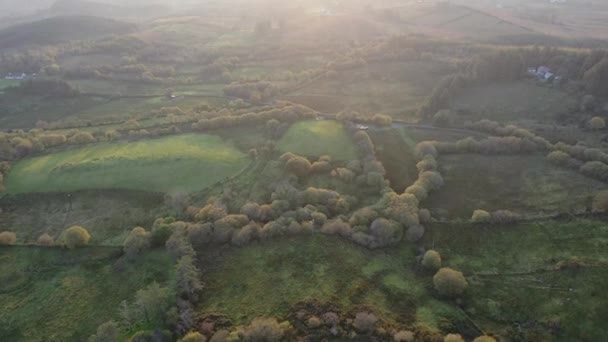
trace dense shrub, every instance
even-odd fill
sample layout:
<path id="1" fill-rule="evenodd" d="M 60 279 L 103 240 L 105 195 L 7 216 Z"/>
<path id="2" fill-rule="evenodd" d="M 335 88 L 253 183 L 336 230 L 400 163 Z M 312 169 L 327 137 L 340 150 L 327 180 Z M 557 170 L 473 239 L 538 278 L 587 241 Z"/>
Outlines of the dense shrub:
<path id="1" fill-rule="evenodd" d="M 88 245 L 89 241 L 90 241 L 91 237 L 87 230 L 80 226 L 73 226 L 64 231 L 63 236 L 63 243 L 67 248 L 71 249 L 81 247 Z"/>
<path id="2" fill-rule="evenodd" d="M 260 220 L 261 213 L 261 209 L 259 204 L 254 202 L 249 202 L 247 203 L 241 207 L 240 212 L 241 214 L 246 215 L 252 220 Z"/>
<path id="3" fill-rule="evenodd" d="M 203 288 L 201 281 L 201 276 L 200 272 L 194 263 L 194 256 L 189 254 L 179 258 L 175 268 L 175 289 L 179 297 L 187 299 L 191 302 L 196 302 L 198 294 Z"/>
<path id="4" fill-rule="evenodd" d="M 381 114 L 374 114 L 371 120 L 374 124 L 380 126 L 391 126 L 392 122 L 392 118 L 390 116 Z"/>
<path id="5" fill-rule="evenodd" d="M 436 271 L 437 270 L 441 268 L 441 261 L 442 263 L 441 257 L 439 253 L 433 250 L 428 250 L 424 255 L 421 262 L 422 266 L 426 268 L 427 269 Z"/>
<path id="6" fill-rule="evenodd" d="M 373 208 L 369 207 L 366 207 L 359 209 L 354 212 L 349 219 L 349 224 L 354 227 L 355 226 L 369 226 L 378 217 L 378 213 Z"/>
<path id="7" fill-rule="evenodd" d="M 413 242 L 417 242 L 418 241 L 423 237 L 425 230 L 423 226 L 419 224 L 416 224 L 409 227 L 406 232 L 406 237 L 409 241 Z"/>
<path id="8" fill-rule="evenodd" d="M 368 312 L 358 312 L 353 321 L 353 327 L 358 331 L 364 333 L 370 333 L 374 331 L 377 323 L 378 323 L 378 319 L 375 314 Z"/>
<path id="9" fill-rule="evenodd" d="M 206 222 L 219 220 L 227 215 L 226 209 L 222 206 L 215 204 L 209 204 L 204 207 L 196 214 L 195 219 L 198 221 L 204 221 Z"/>
<path id="10" fill-rule="evenodd" d="M 326 173 L 332 171 L 332 166 L 330 162 L 324 161 L 317 161 L 311 164 L 310 172 L 319 174 Z"/>
<path id="11" fill-rule="evenodd" d="M 339 218 L 327 221 L 322 227 L 321 230 L 322 233 L 327 234 L 339 235 L 345 237 L 350 237 L 352 234 L 352 229 L 350 225 Z"/>
<path id="12" fill-rule="evenodd" d="M 602 191 L 598 193 L 597 193 L 594 198 L 592 204 L 592 211 L 595 212 L 608 212 L 608 191 Z"/>
<path id="13" fill-rule="evenodd" d="M 582 174 L 604 181 L 608 181 L 608 165 L 602 162 L 598 161 L 593 161 L 583 164 L 579 169 Z"/>
<path id="14" fill-rule="evenodd" d="M 440 269 L 433 277 L 433 282 L 436 290 L 442 295 L 450 297 L 455 297 L 461 295 L 467 288 L 468 284 L 465 278 L 462 273 L 454 270 L 450 268 L 445 267 Z"/>
<path id="15" fill-rule="evenodd" d="M 253 240 L 259 237 L 262 229 L 258 223 L 252 221 L 233 234 L 231 243 L 237 246 L 243 246 L 249 243 Z"/>
<path id="16" fill-rule="evenodd" d="M 369 247 L 381 247 L 390 245 L 396 243 L 400 241 L 403 235 L 403 230 L 402 226 L 398 223 L 394 221 L 389 220 L 382 218 L 376 218 L 372 223 L 369 230 L 370 235 L 375 239 L 375 243 Z"/>
<path id="17" fill-rule="evenodd" d="M 557 150 L 553 151 L 547 155 L 546 159 L 550 162 L 559 166 L 571 168 L 575 169 L 579 169 L 583 163 L 577 159 L 573 158 L 568 154 L 561 151 Z"/>
<path id="18" fill-rule="evenodd" d="M 393 192 L 387 192 L 379 202 L 378 205 L 384 209 L 382 215 L 384 217 L 400 223 L 404 226 L 408 227 L 419 224 L 418 213 L 418 201 L 415 196 L 406 193 L 399 195 Z"/>
<path id="19" fill-rule="evenodd" d="M 430 211 L 427 209 L 420 209 L 418 214 L 419 218 L 419 221 L 422 223 L 426 223 L 431 221 L 432 219 Z"/>
<path id="20" fill-rule="evenodd" d="M 588 123 L 588 127 L 593 130 L 600 130 L 605 128 L 606 127 L 606 123 L 604 119 L 600 117 L 593 117 Z"/>
<path id="21" fill-rule="evenodd" d="M 59 146 L 67 143 L 67 139 L 65 135 L 55 134 L 47 134 L 39 137 L 39 139 L 45 146 L 46 147 L 50 147 Z"/>
<path id="22" fill-rule="evenodd" d="M 52 246 L 54 243 L 54 239 L 47 233 L 43 233 L 37 240 L 37 245 L 44 246 Z"/>
<path id="23" fill-rule="evenodd" d="M 140 227 L 135 227 L 130 233 L 125 240 L 123 244 L 123 250 L 127 257 L 133 257 L 137 255 L 150 248 L 151 243 L 150 239 L 150 235 L 144 228 Z"/>
<path id="24" fill-rule="evenodd" d="M 443 127 L 443 128 L 452 126 L 453 116 L 451 111 L 449 110 L 444 109 L 439 111 L 433 116 L 433 120 L 432 122 L 433 126 L 438 127 Z"/>
<path id="25" fill-rule="evenodd" d="M 5 231 L 0 233 L 0 245 L 14 245 L 16 242 L 16 234 L 13 232 L 12 232 Z"/>
<path id="26" fill-rule="evenodd" d="M 92 134 L 88 132 L 78 132 L 69 138 L 68 141 L 71 144 L 83 144 L 92 143 L 96 141 Z"/>
<path id="27" fill-rule="evenodd" d="M 490 213 L 484 210 L 479 209 L 474 211 L 471 218 L 471 222 L 476 223 L 485 223 L 490 222 L 492 218 Z"/>
<path id="28" fill-rule="evenodd" d="M 457 334 L 449 334 L 445 336 L 444 341 L 445 342 L 465 342 L 461 335 Z"/>
<path id="29" fill-rule="evenodd" d="M 416 145 L 416 153 L 419 159 L 423 159 L 427 156 L 431 156 L 435 158 L 437 158 L 438 154 L 438 152 L 436 148 L 436 143 L 431 141 L 423 141 L 425 142 L 421 142 Z"/>
<path id="30" fill-rule="evenodd" d="M 255 318 L 247 327 L 240 327 L 237 329 L 237 333 L 243 342 L 269 342 L 282 340 L 291 333 L 292 327 L 288 322 L 279 323 L 275 318 Z"/>
<path id="31" fill-rule="evenodd" d="M 306 158 L 297 156 L 292 158 L 287 161 L 285 165 L 287 170 L 295 175 L 299 177 L 304 177 L 308 176 L 311 171 L 311 163 Z"/>
<path id="32" fill-rule="evenodd" d="M 437 171 L 438 165 L 436 159 L 431 155 L 426 155 L 422 160 L 418 162 L 416 166 L 418 170 L 419 173 L 422 173 L 426 171 Z"/>

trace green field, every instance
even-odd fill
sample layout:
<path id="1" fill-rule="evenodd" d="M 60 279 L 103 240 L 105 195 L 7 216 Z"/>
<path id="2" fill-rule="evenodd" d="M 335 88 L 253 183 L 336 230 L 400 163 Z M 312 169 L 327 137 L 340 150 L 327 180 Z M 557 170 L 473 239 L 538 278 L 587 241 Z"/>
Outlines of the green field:
<path id="1" fill-rule="evenodd" d="M 206 273 L 206 290 L 208 294 L 200 305 L 200 311 L 226 314 L 237 323 L 244 323 L 257 316 L 271 316 L 286 317 L 299 301 L 310 300 L 319 304 L 334 304 L 342 315 L 353 314 L 357 307 L 367 306 L 372 308 L 388 322 L 408 325 L 420 322 L 438 328 L 435 323 L 446 318 L 458 320 L 462 319 L 455 307 L 432 298 L 426 288 L 430 286 L 430 277 L 418 277 L 409 267 L 414 261 L 413 248 L 405 243 L 395 248 L 373 251 L 362 248 L 340 238 L 317 235 L 317 236 L 277 239 L 243 248 L 232 249 L 217 261 L 217 252 L 202 257 L 210 268 Z M 434 317 L 427 316 L 428 311 L 433 311 Z"/>
<path id="2" fill-rule="evenodd" d="M 126 265 L 121 272 L 112 266 L 117 259 L 116 248 L 89 248 L 71 251 L 56 249 L 29 247 L 0 247 L 0 340 L 37 342 L 56 341 L 84 341 L 95 332 L 98 325 L 109 320 L 120 321 L 119 312 L 119 303 L 124 300 L 132 301 L 136 291 L 155 281 L 161 284 L 168 282 L 172 278 L 173 260 L 162 251 L 153 251 L 133 262 Z"/>
<path id="3" fill-rule="evenodd" d="M 426 244 L 438 250 L 447 264 L 464 272 L 471 286 L 468 293 L 465 311 L 483 328 L 503 336 L 514 336 L 513 326 L 519 326 L 518 335 L 521 341 L 601 341 L 608 333 L 608 328 L 599 317 L 608 317 L 607 301 L 608 297 L 602 286 L 608 281 L 608 262 L 605 251 L 608 241 L 608 228 L 603 220 L 573 219 L 569 220 L 548 220 L 504 226 L 472 226 L 468 224 L 448 224 L 434 225 L 428 229 L 425 238 Z M 575 260 L 574 267 L 555 270 L 559 262 Z M 551 328 L 551 324 L 557 324 L 558 329 Z M 548 333 L 555 331 L 553 337 Z"/>
<path id="4" fill-rule="evenodd" d="M 135 142 L 101 143 L 84 147 L 77 147 L 64 151 L 42 156 L 24 159 L 15 164 L 6 180 L 7 193 L 54 192 L 62 192 L 86 189 L 128 189 L 169 192 L 191 192 L 200 190 L 242 170 L 249 162 L 244 154 L 217 136 L 190 134 Z"/>
<path id="5" fill-rule="evenodd" d="M 309 157 L 318 157 L 322 155 L 330 155 L 337 160 L 351 160 L 357 158 L 356 150 L 341 123 L 331 120 L 323 121 L 311 121 L 299 122 L 292 125 L 287 132 L 278 143 L 278 148 L 284 152 L 290 152 Z"/>
<path id="6" fill-rule="evenodd" d="M 387 129 L 373 129 L 368 132 L 374 143 L 377 157 L 386 169 L 386 177 L 389 181 L 392 188 L 397 192 L 403 192 L 403 190 L 415 182 L 418 177 L 418 172 L 416 168 L 417 160 L 414 153 L 415 142 L 404 129 L 398 129 L 391 128 Z"/>
<path id="7" fill-rule="evenodd" d="M 464 271 L 470 286 L 461 303 L 462 311 L 453 301 L 443 300 L 436 294 L 431 282 L 432 274 L 416 269 L 413 246 L 407 242 L 379 251 L 371 251 L 339 238 L 320 235 L 276 239 L 242 248 L 234 248 L 221 253 L 209 251 L 201 257 L 205 265 L 206 296 L 199 306 L 199 313 L 224 313 L 237 324 L 248 322 L 255 316 L 293 317 L 300 303 L 307 301 L 321 307 L 329 305 L 343 317 L 351 317 L 362 308 L 372 308 L 386 323 L 408 327 L 418 326 L 444 333 L 458 331 L 471 338 L 480 334 L 474 324 L 484 331 L 502 336 L 513 336 L 510 330 L 515 323 L 521 326 L 520 336 L 523 340 L 546 341 L 572 341 L 583 335 L 583 340 L 600 340 L 607 332 L 604 323 L 596 318 L 606 316 L 606 293 L 601 288 L 606 281 L 608 262 L 603 252 L 608 236 L 608 230 L 602 221 L 580 219 L 571 221 L 543 221 L 503 227 L 472 226 L 468 224 L 436 224 L 427 228 L 425 247 L 437 249 L 443 257 L 443 264 Z M 575 258 L 583 263 L 580 269 L 555 270 L 557 263 Z M 551 335 L 550 322 L 559 322 L 559 335 Z"/>
<path id="8" fill-rule="evenodd" d="M 440 156 L 439 163 L 446 184 L 439 190 L 431 194 L 425 205 L 448 217 L 455 218 L 469 218 L 475 209 L 493 210 L 506 209 L 525 214 L 549 214 L 578 211 L 590 207 L 592 197 L 596 192 L 607 188 L 606 184 L 586 177 L 574 171 L 557 167 L 545 161 L 543 156 L 489 156 L 468 154 Z"/>

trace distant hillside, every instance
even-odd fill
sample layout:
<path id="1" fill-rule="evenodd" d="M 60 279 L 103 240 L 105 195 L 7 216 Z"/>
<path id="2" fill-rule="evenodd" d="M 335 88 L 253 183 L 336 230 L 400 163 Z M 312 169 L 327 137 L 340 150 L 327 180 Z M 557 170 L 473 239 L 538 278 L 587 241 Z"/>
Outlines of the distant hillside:
<path id="1" fill-rule="evenodd" d="M 0 30 L 0 48 L 14 48 L 22 46 L 35 45 L 46 45 L 59 43 L 74 40 L 90 39 L 115 34 L 124 34 L 135 30 L 135 25 L 110 19 L 86 16 L 60 16 L 23 24 L 16 25 Z"/>
<path id="2" fill-rule="evenodd" d="M 133 2 L 125 1 L 120 5 L 112 3 L 98 1 L 76 0 L 58 0 L 50 7 L 49 12 L 53 15 L 66 15 L 95 16 L 119 18 L 132 17 L 152 17 L 166 14 L 168 10 L 167 6 L 162 6 L 151 1 L 146 4 L 142 4 Z"/>

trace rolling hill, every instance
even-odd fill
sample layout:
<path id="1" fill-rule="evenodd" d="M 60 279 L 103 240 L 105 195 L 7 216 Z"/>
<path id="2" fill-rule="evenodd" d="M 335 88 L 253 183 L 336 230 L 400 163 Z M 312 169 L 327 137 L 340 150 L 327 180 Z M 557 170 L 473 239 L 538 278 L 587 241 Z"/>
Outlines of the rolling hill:
<path id="1" fill-rule="evenodd" d="M 135 30 L 137 26 L 127 23 L 105 18 L 86 16 L 59 16 L 28 23 L 15 25 L 4 29 L 0 31 L 0 47 L 5 48 L 14 48 L 31 45 L 42 45 L 55 44 L 75 40 L 92 39 L 114 34 L 124 34 Z"/>

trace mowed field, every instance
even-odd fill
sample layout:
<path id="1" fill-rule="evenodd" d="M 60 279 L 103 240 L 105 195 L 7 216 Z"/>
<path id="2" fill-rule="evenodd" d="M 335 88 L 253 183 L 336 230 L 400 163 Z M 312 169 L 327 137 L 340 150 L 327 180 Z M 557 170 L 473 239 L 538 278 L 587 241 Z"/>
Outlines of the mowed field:
<path id="1" fill-rule="evenodd" d="M 0 247 L 0 341 L 21 341 L 36 342 L 59 341 L 86 341 L 89 336 L 95 333 L 97 326 L 109 320 L 120 321 L 119 307 L 122 300 L 133 301 L 136 291 L 155 281 L 162 285 L 172 281 L 173 259 L 160 250 L 149 252 L 132 262 L 124 264 L 122 270 L 118 271 L 113 265 L 120 255 L 120 249 L 112 248 L 94 247 L 69 251 L 56 248 L 20 247 Z M 119 336 L 119 340 L 124 341 L 128 336 Z"/>
<path id="2" fill-rule="evenodd" d="M 24 159 L 14 165 L 6 180 L 7 192 L 12 194 L 38 192 L 61 192 L 88 189 L 129 189 L 168 192 L 190 192 L 200 190 L 236 173 L 248 165 L 249 161 L 243 153 L 217 136 L 188 134 L 176 136 L 133 142 L 104 143 L 75 148 L 47 155 Z"/>
<path id="3" fill-rule="evenodd" d="M 286 133 L 279 141 L 277 146 L 283 152 L 290 152 L 308 157 L 318 157 L 324 155 L 330 155 L 336 160 L 346 161 L 358 158 L 352 141 L 341 123 L 333 120 L 325 120 L 323 121 L 306 121 L 293 124 Z"/>

